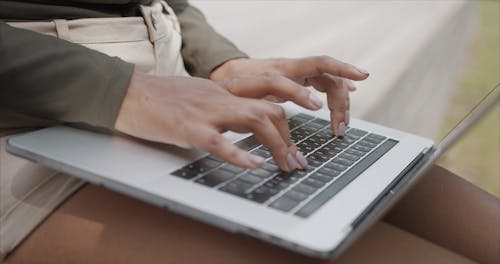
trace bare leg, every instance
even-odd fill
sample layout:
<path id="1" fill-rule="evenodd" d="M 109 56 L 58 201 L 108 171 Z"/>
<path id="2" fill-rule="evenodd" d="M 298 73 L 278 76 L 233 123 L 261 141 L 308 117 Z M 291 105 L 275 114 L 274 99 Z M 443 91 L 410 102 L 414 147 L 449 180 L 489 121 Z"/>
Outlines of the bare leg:
<path id="1" fill-rule="evenodd" d="M 451 172 L 438 166 L 434 166 L 387 215 L 385 221 L 444 247 L 482 263 L 500 263 L 500 203 L 499 199 L 474 186 Z"/>
<path id="2" fill-rule="evenodd" d="M 313 260 L 244 236 L 229 233 L 189 219 L 89 184 L 73 196 L 33 232 L 7 259 L 7 263 L 185 263 L 334 263 L 330 261 Z M 335 263 L 472 263 L 466 258 L 395 227 L 381 222 L 376 225 L 344 254 Z"/>

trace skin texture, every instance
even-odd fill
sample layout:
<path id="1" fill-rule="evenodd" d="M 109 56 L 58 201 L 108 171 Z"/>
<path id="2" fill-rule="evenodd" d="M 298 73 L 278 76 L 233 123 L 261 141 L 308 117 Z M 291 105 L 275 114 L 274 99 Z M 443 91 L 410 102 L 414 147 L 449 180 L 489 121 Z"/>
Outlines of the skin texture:
<path id="1" fill-rule="evenodd" d="M 301 94 L 306 95 L 305 86 L 312 86 L 318 91 L 326 93 L 328 106 L 331 112 L 331 117 L 332 129 L 336 135 L 342 136 L 345 131 L 345 126 L 349 124 L 349 92 L 357 90 L 351 80 L 359 81 L 368 78 L 369 73 L 354 66 L 327 56 L 314 56 L 295 59 L 282 58 L 270 59 L 239 59 L 231 60 L 225 63 L 212 72 L 210 78 L 217 81 L 221 82 L 224 87 L 237 96 L 265 98 L 272 101 L 281 102 L 290 100 L 308 109 L 307 104 L 300 100 L 295 100 L 291 94 Z M 243 78 L 258 78 L 261 76 L 272 79 L 283 84 L 279 92 L 271 89 L 266 90 L 267 94 L 262 91 L 257 92 L 246 87 L 238 87 L 232 84 L 233 80 Z M 224 84 L 229 82 L 229 86 Z"/>
<path id="2" fill-rule="evenodd" d="M 295 59 L 271 59 L 267 60 L 249 59 L 236 59 L 225 63 L 212 73 L 211 80 L 191 77 L 158 77 L 138 72 L 134 73 L 114 127 L 119 131 L 132 136 L 151 141 L 173 144 L 185 148 L 195 148 L 210 152 L 235 165 L 247 168 L 257 168 L 263 165 L 263 159 L 241 150 L 221 135 L 224 131 L 245 132 L 253 132 L 261 143 L 270 149 L 272 155 L 281 169 L 287 171 L 304 168 L 308 163 L 291 140 L 284 110 L 279 106 L 262 99 L 271 99 L 276 102 L 292 101 L 308 109 L 316 110 L 322 107 L 321 100 L 312 94 L 305 86 L 311 85 L 327 94 L 329 107 L 332 111 L 331 117 L 333 130 L 338 135 L 343 135 L 346 126 L 349 122 L 348 117 L 349 101 L 348 92 L 355 88 L 347 78 L 354 80 L 364 80 L 369 74 L 353 66 L 326 56 Z"/>
<path id="3" fill-rule="evenodd" d="M 87 185 L 70 198 L 44 221 L 7 259 L 7 264 L 28 263 L 252 263 L 448 263 L 499 263 L 498 247 L 499 200 L 442 168 L 434 167 L 405 196 L 389 213 L 383 221 L 378 222 L 336 260 L 317 260 L 308 258 L 245 236 L 227 232 L 178 215 L 93 185 Z M 422 206 L 427 207 L 424 214 L 415 214 Z M 482 229 L 468 228 L 471 221 Z M 442 185 L 450 187 L 443 196 Z M 425 235 L 420 236 L 422 230 L 428 230 Z M 452 209 L 452 214 L 442 213 Z M 422 196 L 427 196 L 422 205 Z M 457 199 L 462 203 L 457 206 Z"/>
<path id="4" fill-rule="evenodd" d="M 298 167 L 297 154 L 296 147 L 290 139 L 284 111 L 280 106 L 260 100 L 238 97 L 233 95 L 210 80 L 190 77 L 157 77 L 141 73 L 134 73 L 128 90 L 115 125 L 115 129 L 132 136 L 152 141 L 174 144 L 186 148 L 196 148 L 210 152 L 235 165 L 247 168 L 259 168 L 264 160 L 237 147 L 220 134 L 228 130 L 238 132 L 253 132 L 261 143 L 270 149 L 273 156 L 281 168 L 288 171 Z M 287 156 L 293 156 L 294 165 L 287 160 Z"/>

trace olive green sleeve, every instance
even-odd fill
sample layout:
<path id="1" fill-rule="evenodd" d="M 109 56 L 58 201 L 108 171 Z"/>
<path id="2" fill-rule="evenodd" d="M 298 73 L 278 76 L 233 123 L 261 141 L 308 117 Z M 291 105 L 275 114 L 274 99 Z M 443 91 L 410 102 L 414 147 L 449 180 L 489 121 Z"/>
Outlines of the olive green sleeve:
<path id="1" fill-rule="evenodd" d="M 235 45 L 215 31 L 207 22 L 203 14 L 196 8 L 192 6 L 187 6 L 178 16 L 179 22 L 181 26 L 183 43 L 182 51 L 185 67 L 191 75 L 201 77 L 207 78 L 216 67 L 231 59 L 238 58 L 249 57 L 235 46 Z"/>
<path id="2" fill-rule="evenodd" d="M 0 117 L 5 116 L 1 112 L 19 116 L 27 116 L 35 119 L 60 122 L 85 123 L 94 126 L 112 129 L 122 103 L 134 66 L 115 57 L 111 57 L 85 47 L 52 37 L 25 30 L 14 28 L 0 21 Z M 17 122 L 6 120 L 0 120 L 0 129 L 12 129 Z"/>

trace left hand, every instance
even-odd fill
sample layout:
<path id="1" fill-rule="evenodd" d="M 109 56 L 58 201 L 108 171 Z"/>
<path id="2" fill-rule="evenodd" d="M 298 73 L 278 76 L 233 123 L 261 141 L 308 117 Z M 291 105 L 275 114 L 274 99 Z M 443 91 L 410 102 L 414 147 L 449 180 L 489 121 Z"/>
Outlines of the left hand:
<path id="1" fill-rule="evenodd" d="M 346 126 L 349 124 L 349 92 L 356 90 L 351 80 L 364 80 L 369 76 L 368 72 L 351 65 L 327 56 L 316 56 L 296 59 L 281 58 L 273 59 L 234 59 L 223 64 L 213 71 L 210 78 L 235 95 L 243 97 L 262 98 L 275 102 L 292 101 L 308 109 L 315 110 L 322 108 L 322 101 L 304 86 L 313 86 L 316 90 L 327 93 L 327 100 L 330 111 L 332 129 L 337 136 L 344 136 Z"/>

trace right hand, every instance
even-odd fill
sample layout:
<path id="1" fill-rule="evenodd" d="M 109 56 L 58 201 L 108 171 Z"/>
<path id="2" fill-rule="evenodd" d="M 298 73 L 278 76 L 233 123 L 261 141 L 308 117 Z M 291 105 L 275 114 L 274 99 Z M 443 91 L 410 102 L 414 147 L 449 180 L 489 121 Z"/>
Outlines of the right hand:
<path id="1" fill-rule="evenodd" d="M 135 72 L 132 77 L 130 83 L 115 124 L 115 129 L 128 135 L 152 141 L 172 144 L 185 148 L 197 148 L 214 154 L 224 160 L 240 167 L 255 169 L 263 165 L 264 159 L 241 149 L 236 146 L 221 134 L 228 130 L 236 132 L 253 132 L 259 141 L 265 146 L 269 148 L 276 162 L 282 170 L 290 171 L 296 168 L 304 168 L 308 163 L 290 139 L 288 127 L 284 111 L 280 106 L 262 100 L 245 98 L 235 96 L 212 81 L 204 79 L 191 77 L 161 77 Z"/>

